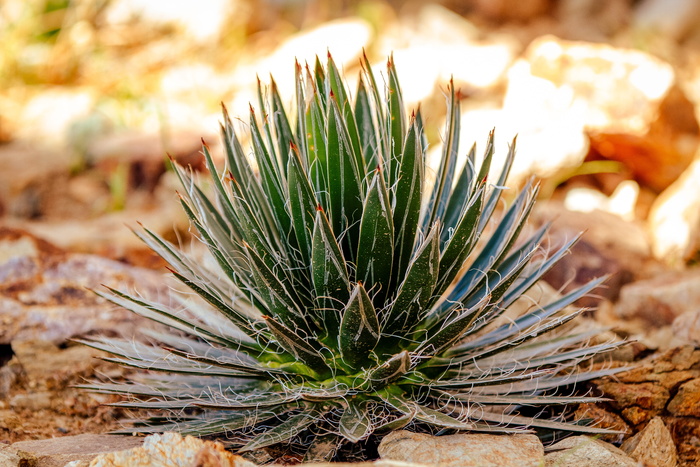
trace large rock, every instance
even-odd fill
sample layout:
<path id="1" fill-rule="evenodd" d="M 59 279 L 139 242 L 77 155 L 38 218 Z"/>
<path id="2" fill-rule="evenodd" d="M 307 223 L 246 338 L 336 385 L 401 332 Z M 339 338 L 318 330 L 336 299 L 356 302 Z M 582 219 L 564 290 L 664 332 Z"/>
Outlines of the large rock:
<path id="1" fill-rule="evenodd" d="M 637 467 L 637 462 L 620 449 L 610 444 L 603 441 L 585 436 L 577 436 L 568 438 L 553 445 L 547 448 L 547 453 L 545 457 L 545 467 L 578 467 L 582 466 L 591 467 Z"/>
<path id="2" fill-rule="evenodd" d="M 0 448 L 0 464 L 4 467 L 62 467 L 71 462 L 87 463 L 100 454 L 132 448 L 141 444 L 144 438 L 108 435 L 82 434 L 82 435 L 62 437 L 35 441 L 25 441 L 14 443 L 8 447 Z"/>
<path id="3" fill-rule="evenodd" d="M 634 223 L 626 222 L 616 215 L 600 211 L 586 212 L 587 213 L 570 211 L 558 202 L 546 202 L 536 206 L 532 218 L 535 225 L 541 225 L 547 222 L 552 222 L 549 237 L 550 244 L 554 247 L 564 244 L 583 232 L 583 236 L 571 249 L 571 254 L 566 255 L 544 276 L 544 280 L 555 288 L 568 292 L 595 278 L 605 275 L 610 275 L 604 286 L 595 291 L 595 296 L 584 297 L 576 303 L 582 306 L 597 306 L 602 298 L 616 300 L 622 287 L 630 282 L 647 277 L 659 268 L 659 263 L 651 258 L 647 235 L 642 227 Z"/>
<path id="4" fill-rule="evenodd" d="M 696 311 L 700 305 L 700 270 L 690 270 L 686 271 L 666 273 L 650 279 L 638 281 L 624 286 L 620 291 L 619 301 L 615 304 L 614 311 L 617 316 L 624 319 L 640 318 L 650 325 L 661 326 L 672 324 L 677 317 L 687 312 Z"/>
<path id="5" fill-rule="evenodd" d="M 38 339 L 61 343 L 72 337 L 91 332 L 105 332 L 132 335 L 137 323 L 144 322 L 133 313 L 116 307 L 93 293 L 90 289 L 99 289 L 103 284 L 123 290 L 132 290 L 136 288 L 147 297 L 167 297 L 169 292 L 162 275 L 146 270 L 96 256 L 68 253 L 44 241 L 25 232 L 0 227 L 0 324 L 0 344 L 7 344 L 14 341 Z"/>
<path id="6" fill-rule="evenodd" d="M 652 444 L 656 438 L 661 439 L 660 426 L 652 420 L 660 416 L 667 426 L 678 452 L 679 465 L 690 466 L 700 465 L 700 447 L 697 442 L 700 437 L 700 414 L 697 409 L 700 398 L 700 350 L 689 345 L 654 354 L 639 362 L 631 370 L 616 374 L 614 381 L 607 379 L 593 381 L 592 385 L 605 397 L 612 399 L 610 404 L 635 431 L 640 431 L 652 424 L 650 429 L 638 441 L 642 446 Z M 654 438 L 648 437 L 655 433 Z"/>
<path id="7" fill-rule="evenodd" d="M 176 433 L 167 432 L 161 435 L 157 434 L 146 437 L 141 446 L 122 451 L 99 455 L 90 462 L 90 467 L 145 467 L 154 465 L 171 466 L 180 466 L 193 465 L 211 467 L 256 467 L 256 465 L 240 456 L 234 455 L 227 451 L 221 443 L 200 440 L 191 436 L 183 437 Z"/>
<path id="8" fill-rule="evenodd" d="M 444 436 L 435 436 L 405 431 L 398 431 L 385 436 L 378 449 L 381 457 L 385 459 L 413 462 L 432 465 L 439 467 L 464 467 L 475 466 L 486 467 L 491 466 L 506 467 L 511 466 L 515 467 L 538 466 L 542 464 L 544 453 L 542 444 L 536 436 L 524 434 L 520 435 L 459 434 Z"/>
<path id="9" fill-rule="evenodd" d="M 644 429 L 623 443 L 621 449 L 627 453 L 634 459 L 644 465 L 652 465 L 656 467 L 675 467 L 678 463 L 678 455 L 671 434 L 661 418 L 655 416 L 647 425 Z"/>
<path id="10" fill-rule="evenodd" d="M 695 160 L 679 178 L 658 197 L 652 206 L 648 219 L 648 228 L 652 242 L 652 251 L 656 257 L 673 264 L 681 264 L 697 255 L 700 248 L 700 160 Z"/>

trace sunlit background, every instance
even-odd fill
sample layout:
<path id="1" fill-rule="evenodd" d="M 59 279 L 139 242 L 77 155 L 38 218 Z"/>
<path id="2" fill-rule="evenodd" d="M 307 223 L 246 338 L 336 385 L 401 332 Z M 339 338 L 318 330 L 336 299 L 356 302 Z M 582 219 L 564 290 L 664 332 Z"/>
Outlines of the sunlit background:
<path id="1" fill-rule="evenodd" d="M 323 61 L 330 51 L 352 88 L 356 82 L 363 48 L 379 71 L 393 52 L 408 109 L 422 105 L 432 152 L 439 149 L 445 108 L 444 90 L 451 76 L 462 93 L 462 153 L 475 141 L 480 149 L 493 126 L 497 129 L 497 150 L 502 158 L 513 136 L 518 135 L 518 156 L 509 184 L 517 185 L 532 174 L 542 179 L 542 196 L 579 211 L 603 210 L 645 226 L 655 255 L 672 264 L 698 260 L 700 216 L 700 162 L 695 162 L 699 139 L 700 69 L 700 0 L 447 0 L 441 2 L 253 0 L 2 0 L 0 10 L 0 222 L 30 230 L 65 248 L 147 263 L 124 224 L 139 219 L 159 232 L 185 235 L 188 229 L 173 195 L 176 186 L 166 164 L 165 154 L 198 168 L 200 137 L 215 146 L 221 103 L 245 121 L 250 103 L 255 104 L 257 78 L 268 84 L 272 74 L 288 104 L 293 105 L 294 61 L 313 63 L 317 56 Z"/>

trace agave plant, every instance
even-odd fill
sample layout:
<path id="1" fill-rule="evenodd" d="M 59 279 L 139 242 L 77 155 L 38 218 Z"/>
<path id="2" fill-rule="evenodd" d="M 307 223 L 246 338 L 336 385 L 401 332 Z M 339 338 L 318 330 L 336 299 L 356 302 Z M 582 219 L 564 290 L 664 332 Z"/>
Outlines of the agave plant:
<path id="1" fill-rule="evenodd" d="M 102 338 L 83 342 L 114 355 L 107 360 L 146 370 L 127 383 L 91 383 L 92 390 L 129 396 L 119 406 L 150 411 L 151 416 L 125 432 L 177 431 L 202 436 L 218 436 L 246 451 L 292 441 L 328 457 L 341 443 L 353 443 L 398 428 L 511 432 L 532 428 L 596 432 L 600 429 L 550 418 L 526 415 L 520 408 L 598 401 L 595 397 L 556 394 L 555 389 L 615 372 L 611 369 L 582 369 L 580 363 L 621 343 L 589 344 L 596 331 L 562 331 L 582 311 L 568 306 L 598 286 L 600 278 L 549 303 L 535 304 L 516 318 L 498 320 L 566 253 L 574 240 L 549 253 L 542 246 L 548 226 L 520 238 L 538 190 L 532 181 L 514 196 L 506 210 L 499 203 L 515 152 L 514 140 L 496 182 L 488 182 L 494 151 L 494 134 L 489 135 L 483 157 L 478 159 L 473 145 L 459 174 L 460 96 L 451 82 L 447 90 L 448 111 L 440 161 L 433 181 L 427 176 L 426 143 L 420 110 L 406 114 L 393 60 L 389 58 L 385 89 L 380 88 L 366 56 L 353 100 L 329 54 L 327 66 L 296 67 L 296 107 L 290 120 L 275 83 L 258 87 L 260 112 L 251 109 L 247 136 L 254 156 L 249 158 L 225 109 L 221 130 L 227 170 L 219 174 L 206 145 L 202 148 L 211 176 L 209 192 L 195 182 L 189 170 L 175 168 L 185 188 L 180 200 L 199 238 L 219 265 L 211 270 L 147 229 L 137 234 L 170 264 L 171 273 L 194 294 L 174 296 L 167 305 L 112 289 L 101 294 L 113 302 L 172 328 L 172 332 L 144 331 L 153 344 Z"/>

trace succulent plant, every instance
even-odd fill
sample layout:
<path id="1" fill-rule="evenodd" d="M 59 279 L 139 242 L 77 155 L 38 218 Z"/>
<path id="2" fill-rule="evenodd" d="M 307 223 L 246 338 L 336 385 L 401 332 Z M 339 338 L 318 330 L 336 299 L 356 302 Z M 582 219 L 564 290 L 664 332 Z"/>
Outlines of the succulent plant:
<path id="1" fill-rule="evenodd" d="M 597 401 L 595 397 L 556 393 L 557 389 L 617 371 L 581 367 L 583 361 L 619 346 L 620 342 L 589 343 L 597 331 L 577 331 L 567 324 L 583 311 L 568 306 L 601 284 L 599 278 L 548 303 L 531 303 L 519 317 L 502 317 L 568 250 L 575 239 L 550 252 L 543 246 L 548 224 L 526 236 L 521 234 L 538 192 L 535 182 L 528 182 L 502 210 L 500 200 L 516 152 L 514 140 L 496 181 L 488 182 L 494 153 L 494 134 L 490 133 L 482 159 L 472 145 L 458 174 L 461 96 L 451 82 L 447 89 L 447 117 L 438 169 L 429 177 L 421 111 L 406 114 L 393 58 L 388 61 L 385 90 L 380 89 L 366 56 L 354 100 L 329 54 L 327 66 L 296 67 L 296 107 L 290 120 L 273 79 L 269 87 L 258 85 L 260 113 L 251 110 L 247 136 L 254 156 L 249 159 L 226 109 L 221 129 L 227 169 L 219 174 L 206 144 L 202 148 L 211 177 L 208 193 L 185 168 L 175 167 L 185 189 L 180 199 L 197 236 L 218 264 L 213 270 L 147 229 L 136 233 L 170 265 L 171 274 L 191 291 L 160 303 L 117 290 L 99 292 L 112 302 L 170 327 L 172 331 L 143 330 L 152 344 L 108 338 L 85 340 L 86 344 L 111 353 L 110 361 L 144 370 L 125 383 L 93 383 L 91 390 L 128 396 L 119 406 L 150 411 L 150 417 L 124 430 L 143 433 L 170 430 L 202 436 L 217 436 L 245 451 L 293 441 L 309 449 L 308 457 L 329 457 L 340 446 L 406 426 L 417 429 L 511 432 L 532 428 L 594 432 L 605 431 L 521 409 Z"/>

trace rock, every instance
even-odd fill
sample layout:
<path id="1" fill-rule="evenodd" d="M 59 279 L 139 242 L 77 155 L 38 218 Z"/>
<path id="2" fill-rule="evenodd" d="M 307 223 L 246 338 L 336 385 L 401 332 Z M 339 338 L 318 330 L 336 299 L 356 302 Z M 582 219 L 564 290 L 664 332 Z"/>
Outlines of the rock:
<path id="1" fill-rule="evenodd" d="M 89 158 L 94 161 L 98 169 L 105 173 L 107 177 L 124 177 L 127 187 L 131 189 L 142 188 L 152 191 L 156 186 L 160 178 L 166 172 L 166 162 L 168 154 L 180 165 L 198 170 L 204 168 L 204 159 L 201 153 L 203 133 L 185 130 L 170 131 L 167 139 L 164 143 L 162 135 L 152 134 L 127 132 L 108 135 L 95 140 L 87 150 Z M 207 138 L 214 145 L 219 139 L 215 137 L 211 136 Z"/>
<path id="2" fill-rule="evenodd" d="M 126 450 L 99 455 L 90 462 L 90 467 L 132 467 L 158 465 L 170 466 L 187 465 L 193 465 L 211 467 L 256 467 L 256 465 L 240 456 L 235 455 L 225 450 L 221 443 L 201 440 L 191 436 L 183 437 L 176 433 L 168 433 L 150 435 L 143 440 L 143 445 Z"/>
<path id="3" fill-rule="evenodd" d="M 28 143 L 22 142 L 0 146 L 0 158 L 2 165 L 0 172 L 0 215 L 12 216 L 22 218 L 35 218 L 43 216 L 48 212 L 53 212 L 57 215 L 69 215 L 76 211 L 75 207 L 65 202 L 67 198 L 70 169 L 73 163 L 71 155 L 65 150 L 48 149 L 34 146 Z M 57 198 L 65 201 L 62 203 L 56 202 Z"/>
<path id="4" fill-rule="evenodd" d="M 691 416 L 700 418 L 700 378 L 696 378 L 682 384 L 674 398 L 672 399 L 667 408 L 670 413 L 677 416 Z"/>
<path id="5" fill-rule="evenodd" d="M 62 467 L 69 462 L 76 461 L 84 461 L 88 462 L 98 455 L 118 450 L 129 449 L 142 444 L 143 438 L 109 435 L 81 434 L 76 436 L 70 436 L 34 441 L 24 441 L 15 443 L 5 448 L 0 451 L 0 460 L 2 460 L 2 453 L 22 460 L 15 464 L 1 464 L 10 467 Z"/>
<path id="6" fill-rule="evenodd" d="M 700 464 L 700 426 L 700 420 L 696 418 L 680 417 L 669 417 L 665 420 L 672 435 L 677 449 L 679 460 L 679 465 L 686 467 L 694 467 Z"/>
<path id="7" fill-rule="evenodd" d="M 96 256 L 66 253 L 56 247 L 25 232 L 0 227 L 0 328 L 0 344 L 6 344 L 14 341 L 40 339 L 60 343 L 71 337 L 98 331 L 131 335 L 137 324 L 144 321 L 133 313 L 113 306 L 88 289 L 98 289 L 103 284 L 123 290 L 132 290 L 136 287 L 145 296 L 168 296 L 168 287 L 161 275 L 144 269 L 137 268 Z"/>
<path id="8" fill-rule="evenodd" d="M 686 271 L 666 273 L 650 279 L 642 280 L 623 286 L 620 292 L 619 301 L 615 304 L 614 311 L 617 316 L 624 319 L 640 318 L 650 325 L 658 326 L 669 325 L 679 316 L 687 312 L 697 310 L 700 305 L 700 270 L 690 270 Z"/>
<path id="9" fill-rule="evenodd" d="M 662 412 L 670 396 L 668 390 L 651 382 L 647 382 L 636 384 L 628 384 L 609 381 L 610 382 L 602 382 L 597 384 L 598 388 L 608 397 L 614 399 L 616 405 L 622 409 L 622 414 L 627 416 L 628 419 L 632 418 L 626 411 L 633 409 L 632 413 L 636 413 L 636 409 L 642 409 L 645 416 L 649 419 L 653 416 Z M 647 420 L 634 420 L 633 418 L 632 423 L 636 425 Z"/>
<path id="10" fill-rule="evenodd" d="M 644 429 L 623 443 L 621 449 L 627 453 L 635 460 L 644 465 L 651 465 L 657 467 L 675 467 L 678 463 L 678 455 L 671 434 L 661 418 L 655 416 L 647 425 Z"/>
<path id="11" fill-rule="evenodd" d="M 700 348 L 700 310 L 695 311 L 688 311 L 682 314 L 675 319 L 672 325 L 673 335 Z"/>
<path id="12" fill-rule="evenodd" d="M 698 255 L 700 248 L 700 160 L 695 160 L 678 179 L 660 195 L 652 205 L 648 219 L 648 230 L 650 234 L 653 254 L 658 258 L 675 265 L 681 264 Z"/>
<path id="13" fill-rule="evenodd" d="M 647 136 L 659 115 L 663 101 L 673 88 L 676 78 L 672 67 L 667 63 L 651 55 L 637 50 L 616 48 L 609 45 L 567 41 L 551 36 L 542 36 L 529 45 L 522 58 L 515 61 L 508 71 L 508 81 L 502 107 L 475 110 L 463 115 L 462 141 L 483 141 L 483 135 L 493 127 L 497 127 L 496 154 L 503 159 L 513 135 L 518 134 L 518 156 L 511 172 L 510 183 L 517 184 L 531 174 L 549 177 L 580 166 L 589 152 L 589 134 L 599 133 Z M 692 152 L 671 153 L 680 160 L 667 161 L 684 167 L 691 162 Z M 663 173 L 657 170 L 649 173 L 649 178 Z"/>
<path id="14" fill-rule="evenodd" d="M 700 12 L 700 4 L 693 0 L 645 0 L 640 2 L 635 10 L 634 19 L 634 25 L 638 28 L 644 30 L 651 30 L 662 35 L 671 37 L 676 40 L 681 40 L 698 24 Z"/>
<path id="15" fill-rule="evenodd" d="M 80 119 L 85 117 L 92 111 L 97 99 L 97 93 L 95 89 L 72 86 L 56 86 L 44 88 L 25 104 L 17 126 L 17 136 L 27 141 L 41 141 L 51 146 L 67 146 L 69 133 L 72 124 Z"/>
<path id="16" fill-rule="evenodd" d="M 592 467 L 637 467 L 637 462 L 631 458 L 623 451 L 610 444 L 597 439 L 583 436 L 570 437 L 551 446 L 546 449 L 545 462 L 545 467 L 577 467 L 581 466 Z"/>
<path id="17" fill-rule="evenodd" d="M 27 394 L 18 394 L 9 399 L 9 403 L 10 407 L 15 410 L 28 410 L 35 411 L 51 408 L 51 393 L 47 391 L 43 391 L 41 392 L 34 392 Z"/>
<path id="18" fill-rule="evenodd" d="M 598 404 L 586 403 L 578 406 L 574 414 L 576 420 L 586 419 L 595 421 L 596 427 L 609 429 L 622 433 L 599 435 L 599 439 L 609 442 L 619 443 L 627 436 L 632 435 L 632 430 L 626 421 L 619 415 Z"/>
<path id="19" fill-rule="evenodd" d="M 444 436 L 435 436 L 405 431 L 399 431 L 388 434 L 382 441 L 378 449 L 381 458 L 386 459 L 424 463 L 441 467 L 497 466 L 502 467 L 512 466 L 517 467 L 542 465 L 544 452 L 542 444 L 536 436 L 527 434 L 515 435 L 459 434 Z"/>
<path id="20" fill-rule="evenodd" d="M 544 276 L 544 280 L 555 288 L 568 292 L 595 278 L 608 274 L 610 278 L 605 282 L 605 287 L 598 288 L 595 292 L 596 296 L 585 297 L 576 303 L 581 306 L 599 306 L 601 297 L 610 300 L 616 300 L 622 287 L 629 282 L 646 277 L 660 267 L 658 263 L 651 258 L 647 236 L 642 227 L 634 223 L 624 221 L 617 216 L 600 211 L 595 211 L 586 213 L 569 211 L 558 202 L 547 202 L 536 205 L 532 218 L 533 224 L 539 226 L 547 222 L 553 222 L 549 236 L 549 241 L 553 248 L 571 240 L 582 232 L 585 232 L 581 239 L 571 249 L 571 254 L 566 255 Z"/>

